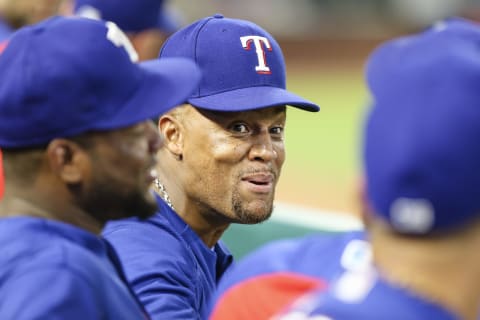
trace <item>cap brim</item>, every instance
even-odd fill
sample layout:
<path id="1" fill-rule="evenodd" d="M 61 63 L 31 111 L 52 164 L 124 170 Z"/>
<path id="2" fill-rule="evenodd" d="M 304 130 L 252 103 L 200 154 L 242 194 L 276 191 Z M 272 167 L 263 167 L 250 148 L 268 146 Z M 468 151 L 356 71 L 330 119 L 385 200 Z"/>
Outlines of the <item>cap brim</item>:
<path id="1" fill-rule="evenodd" d="M 275 87 L 249 87 L 216 94 L 198 98 L 192 98 L 188 99 L 189 103 L 199 108 L 218 111 L 244 111 L 283 105 L 287 105 L 312 112 L 316 112 L 320 110 L 319 106 L 292 93 L 284 89 Z"/>
<path id="2" fill-rule="evenodd" d="M 201 77 L 201 73 L 199 69 L 192 60 L 184 58 L 162 58 L 139 63 L 143 78 L 138 88 L 117 114 L 102 123 L 96 125 L 97 129 L 109 129 L 129 126 L 146 120 L 155 118 L 181 104 L 187 102 L 187 99 L 197 87 Z"/>

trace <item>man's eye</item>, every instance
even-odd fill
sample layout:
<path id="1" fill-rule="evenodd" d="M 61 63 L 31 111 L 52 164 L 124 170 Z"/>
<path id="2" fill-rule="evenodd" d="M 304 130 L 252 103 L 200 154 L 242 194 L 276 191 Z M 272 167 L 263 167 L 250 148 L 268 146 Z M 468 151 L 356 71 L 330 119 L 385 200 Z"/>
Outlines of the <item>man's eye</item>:
<path id="1" fill-rule="evenodd" d="M 284 129 L 285 128 L 278 126 L 280 127 L 274 127 L 270 129 L 270 131 L 272 134 L 281 135 L 283 133 Z"/>
<path id="2" fill-rule="evenodd" d="M 231 130 L 237 133 L 245 133 L 249 132 L 249 130 L 247 126 L 245 124 L 241 123 L 236 123 L 238 124 L 234 124 L 231 126 Z"/>

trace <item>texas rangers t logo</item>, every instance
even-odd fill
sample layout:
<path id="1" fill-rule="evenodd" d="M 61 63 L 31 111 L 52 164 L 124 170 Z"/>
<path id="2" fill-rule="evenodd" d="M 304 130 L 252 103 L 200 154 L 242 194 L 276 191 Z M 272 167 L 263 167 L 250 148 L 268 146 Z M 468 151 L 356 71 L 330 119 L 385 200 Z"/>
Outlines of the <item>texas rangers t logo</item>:
<path id="1" fill-rule="evenodd" d="M 108 30 L 106 36 L 108 40 L 112 42 L 115 46 L 124 48 L 128 54 L 132 62 L 138 62 L 139 58 L 137 53 L 132 44 L 124 32 L 114 23 L 110 21 L 106 21 L 106 26 Z"/>
<path id="2" fill-rule="evenodd" d="M 272 47 L 269 41 L 266 37 L 258 36 L 250 35 L 252 36 L 246 36 L 240 37 L 241 42 L 242 46 L 245 50 L 251 50 L 251 44 L 253 43 L 256 50 L 257 57 L 258 61 L 258 65 L 255 68 L 256 72 L 260 74 L 271 74 L 271 70 L 266 63 L 265 52 L 263 46 L 263 44 L 268 51 L 272 51 Z"/>

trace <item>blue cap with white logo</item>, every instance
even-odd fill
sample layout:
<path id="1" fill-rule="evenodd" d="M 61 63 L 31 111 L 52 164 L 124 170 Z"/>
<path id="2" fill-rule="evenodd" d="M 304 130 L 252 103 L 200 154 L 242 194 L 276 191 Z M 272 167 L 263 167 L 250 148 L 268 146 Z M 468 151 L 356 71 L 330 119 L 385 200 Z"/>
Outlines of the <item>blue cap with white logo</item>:
<path id="1" fill-rule="evenodd" d="M 148 61 L 136 63 L 137 55 L 127 37 L 114 23 L 83 18 L 54 17 L 36 25 L 23 28 L 13 34 L 0 58 L 0 148 L 22 148 L 42 145 L 57 137 L 67 137 L 93 130 L 109 130 L 129 126 L 160 115 L 186 100 L 200 80 L 200 71 L 192 60 L 181 58 Z"/>
<path id="2" fill-rule="evenodd" d="M 467 20 L 451 19 L 437 24 L 422 33 L 389 41 L 378 48 L 369 59 L 366 75 L 373 99 L 373 106 L 366 122 L 364 154 L 367 184 L 367 194 L 376 213 L 385 218 L 396 231 L 413 234 L 426 234 L 434 231 L 445 230 L 464 225 L 474 218 L 480 216 L 480 149 L 478 145 L 480 134 L 480 26 Z"/>
<path id="3" fill-rule="evenodd" d="M 202 71 L 203 77 L 197 89 L 188 99 L 189 103 L 199 108 L 222 111 L 241 111 L 281 105 L 289 105 L 309 111 L 318 111 L 319 107 L 314 103 L 306 100 L 286 90 L 286 74 L 284 58 L 279 45 L 271 35 L 254 23 L 243 20 L 226 18 L 218 14 L 197 21 L 173 34 L 165 43 L 160 53 L 160 60 L 170 57 L 187 57 L 193 59 Z"/>

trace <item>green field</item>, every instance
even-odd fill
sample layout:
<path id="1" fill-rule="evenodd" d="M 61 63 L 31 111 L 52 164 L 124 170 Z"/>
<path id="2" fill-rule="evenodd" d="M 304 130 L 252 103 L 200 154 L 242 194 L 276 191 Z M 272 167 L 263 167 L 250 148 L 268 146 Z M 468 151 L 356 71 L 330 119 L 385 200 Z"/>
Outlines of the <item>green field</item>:
<path id="1" fill-rule="evenodd" d="M 322 70 L 317 68 L 311 71 L 297 71 L 289 72 L 288 79 L 288 89 L 319 104 L 322 110 L 318 113 L 310 113 L 290 108 L 287 117 L 286 137 L 287 159 L 278 189 L 277 200 L 284 202 L 291 202 L 326 209 L 346 211 L 351 211 L 355 208 L 353 196 L 354 186 L 359 177 L 360 159 L 359 143 L 361 139 L 360 135 L 364 111 L 369 100 L 363 81 L 362 68 L 355 68 L 345 71 Z"/>

